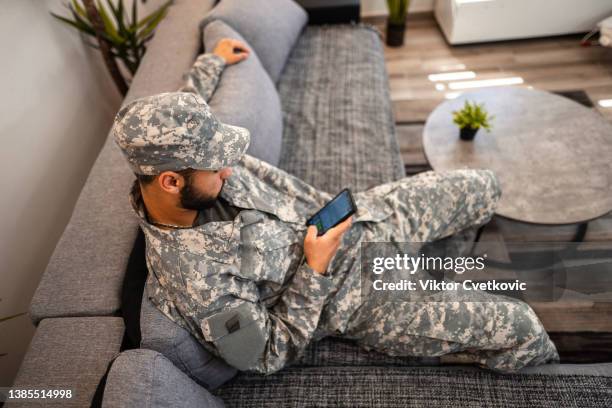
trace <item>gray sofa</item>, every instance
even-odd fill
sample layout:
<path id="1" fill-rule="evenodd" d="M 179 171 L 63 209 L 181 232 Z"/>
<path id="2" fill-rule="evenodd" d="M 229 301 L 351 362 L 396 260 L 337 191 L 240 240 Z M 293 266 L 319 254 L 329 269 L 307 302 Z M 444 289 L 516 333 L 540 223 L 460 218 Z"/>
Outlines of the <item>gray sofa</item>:
<path id="1" fill-rule="evenodd" d="M 455 406 L 612 406 L 612 363 L 587 366 L 555 365 L 530 369 L 519 375 L 502 376 L 469 367 L 439 367 L 437 359 L 398 358 L 364 351 L 345 341 L 330 338 L 311 345 L 297 363 L 271 376 L 240 373 L 206 352 L 189 334 L 160 314 L 143 295 L 140 315 L 141 347 L 129 350 L 122 311 L 122 287 L 129 259 L 142 255 L 134 251 L 139 229 L 126 197 L 134 177 L 110 136 L 96 161 L 34 297 L 29 314 L 38 328 L 13 386 L 20 388 L 69 388 L 75 391 L 73 400 L 13 403 L 7 406 L 89 406 L 94 402 L 109 407 L 241 406 L 264 407 L 295 406 Z M 275 16 L 269 20 L 264 16 L 232 15 L 232 3 L 241 4 L 241 0 L 224 0 L 205 21 L 222 20 L 249 41 L 277 90 L 282 110 L 282 137 L 274 141 L 269 135 L 261 135 L 256 143 L 281 145 L 277 166 L 332 194 L 347 186 L 356 191 L 405 176 L 395 135 L 382 47 L 378 34 L 372 29 L 362 25 L 310 26 L 298 30 L 294 42 L 272 43 L 275 48 L 289 47 L 288 55 L 267 55 L 266 42 L 258 43 L 256 26 L 245 30 L 244 24 L 255 21 L 262 30 L 279 25 L 278 16 L 287 11 L 296 23 L 305 18 L 293 5 L 284 10 L 286 0 L 267 0 L 268 5 L 252 12 Z M 126 102 L 138 97 L 178 89 L 183 83 L 182 77 L 202 50 L 199 24 L 212 6 L 212 1 L 176 0 L 159 28 L 132 83 Z M 291 30 L 296 25 L 284 23 Z"/>

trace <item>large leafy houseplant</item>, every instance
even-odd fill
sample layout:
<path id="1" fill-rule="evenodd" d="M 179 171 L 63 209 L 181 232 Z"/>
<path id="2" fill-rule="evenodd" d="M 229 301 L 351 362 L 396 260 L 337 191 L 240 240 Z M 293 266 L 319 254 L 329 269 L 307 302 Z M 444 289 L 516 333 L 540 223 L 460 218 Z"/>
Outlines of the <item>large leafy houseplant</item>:
<path id="1" fill-rule="evenodd" d="M 125 96 L 128 88 L 128 80 L 121 71 L 117 63 L 118 59 L 132 77 L 135 73 L 146 50 L 146 44 L 152 37 L 157 26 L 164 17 L 173 0 L 168 0 L 157 9 L 142 19 L 138 20 L 138 0 L 132 0 L 131 14 L 126 8 L 123 0 L 106 0 L 104 5 L 101 0 L 72 0 L 64 5 L 70 13 L 71 18 L 52 13 L 54 17 L 85 34 L 87 44 L 101 51 L 105 64 L 120 92 Z"/>
<path id="2" fill-rule="evenodd" d="M 466 100 L 462 109 L 453 111 L 453 121 L 460 129 L 460 137 L 464 140 L 472 140 L 478 130 L 482 127 L 489 132 L 492 126 L 491 123 L 494 118 L 494 116 L 489 115 L 483 104 L 478 104 L 475 102 L 471 102 Z"/>
<path id="3" fill-rule="evenodd" d="M 403 45 L 405 30 L 406 18 L 410 0 L 387 0 L 387 5 L 389 13 L 387 24 L 386 39 L 388 46 L 399 46 Z"/>

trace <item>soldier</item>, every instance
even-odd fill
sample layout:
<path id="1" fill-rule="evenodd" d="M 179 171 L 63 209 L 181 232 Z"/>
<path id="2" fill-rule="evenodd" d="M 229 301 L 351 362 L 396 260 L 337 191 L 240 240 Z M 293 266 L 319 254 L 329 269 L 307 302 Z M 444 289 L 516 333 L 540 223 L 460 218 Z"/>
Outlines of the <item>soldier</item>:
<path id="1" fill-rule="evenodd" d="M 296 359 L 310 342 L 330 335 L 351 338 L 363 347 L 394 355 L 437 356 L 453 353 L 460 358 L 500 372 L 512 372 L 526 366 L 559 360 L 557 351 L 534 312 L 524 302 L 481 292 L 434 293 L 425 301 L 413 301 L 398 293 L 382 301 L 374 296 L 361 296 L 360 246 L 362 242 L 430 242 L 487 222 L 492 216 L 501 191 L 493 172 L 482 170 L 465 170 L 443 173 L 428 172 L 355 194 L 357 214 L 318 238 L 315 226 L 307 228 L 304 222 L 332 197 L 271 165 L 245 154 L 250 138 L 248 130 L 221 123 L 213 116 L 201 94 L 210 98 L 223 67 L 223 59 L 207 53 L 199 58 L 188 76 L 184 92 L 166 93 L 139 99 L 124 106 L 117 115 L 113 129 L 115 139 L 137 177 L 129 198 L 146 235 L 148 269 L 147 293 L 155 305 L 172 320 L 189 331 L 207 349 L 238 369 L 271 374 Z"/>

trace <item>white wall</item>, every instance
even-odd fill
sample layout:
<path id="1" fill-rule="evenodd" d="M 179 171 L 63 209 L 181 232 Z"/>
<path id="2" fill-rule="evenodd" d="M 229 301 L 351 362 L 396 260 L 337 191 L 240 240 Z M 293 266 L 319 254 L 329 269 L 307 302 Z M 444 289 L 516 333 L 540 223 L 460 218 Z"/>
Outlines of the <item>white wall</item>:
<path id="1" fill-rule="evenodd" d="M 373 16 L 388 15 L 388 10 L 386 4 L 386 0 L 361 0 L 361 16 Z M 411 0 L 409 7 L 409 12 L 422 12 L 433 11 L 434 7 L 434 0 Z"/>
<path id="2" fill-rule="evenodd" d="M 3 55 L 0 67 L 0 89 L 3 96 L 0 100 L 0 181 L 0 215 L 2 222 L 0 239 L 0 318 L 27 311 L 30 300 L 59 237 L 65 227 L 82 186 L 105 138 L 121 99 L 103 65 L 97 52 L 85 46 L 77 32 L 54 20 L 48 10 L 63 11 L 62 0 L 3 0 L 0 16 L 0 49 Z M 34 329 L 26 315 L 0 324 L 0 353 L 9 353 L 0 359 L 0 386 L 11 385 Z"/>

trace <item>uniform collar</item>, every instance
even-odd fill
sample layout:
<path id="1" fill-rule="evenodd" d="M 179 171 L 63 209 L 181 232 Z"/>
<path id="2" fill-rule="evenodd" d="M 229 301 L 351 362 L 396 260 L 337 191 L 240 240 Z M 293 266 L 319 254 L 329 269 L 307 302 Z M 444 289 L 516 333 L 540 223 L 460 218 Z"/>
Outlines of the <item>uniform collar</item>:
<path id="1" fill-rule="evenodd" d="M 239 214 L 233 221 L 221 222 L 211 222 L 191 228 L 181 229 L 166 229 L 160 228 L 148 222 L 139 184 L 136 180 L 130 193 L 130 200 L 132 207 L 139 219 L 140 224 L 148 239 L 154 247 L 160 248 L 167 244 L 181 251 L 185 251 L 213 258 L 224 263 L 233 263 L 237 250 L 240 234 L 240 218 Z"/>

